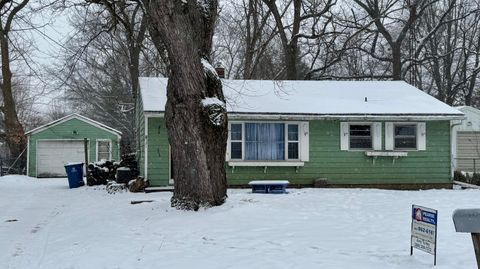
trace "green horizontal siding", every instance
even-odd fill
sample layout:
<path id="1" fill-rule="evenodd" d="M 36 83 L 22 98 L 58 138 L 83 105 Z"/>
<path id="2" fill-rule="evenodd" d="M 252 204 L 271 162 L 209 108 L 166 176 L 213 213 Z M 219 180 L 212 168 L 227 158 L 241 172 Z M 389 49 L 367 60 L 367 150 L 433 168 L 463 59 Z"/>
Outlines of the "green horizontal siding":
<path id="1" fill-rule="evenodd" d="M 167 131 L 165 126 L 165 122 L 163 118 L 156 117 L 147 118 L 148 130 L 148 145 L 147 166 L 148 164 L 147 173 L 147 178 L 152 186 L 164 186 L 169 184 L 169 145 Z"/>
<path id="2" fill-rule="evenodd" d="M 373 164 L 373 157 L 366 157 L 364 151 L 340 151 L 340 121 L 330 120 L 332 121 L 310 121 L 309 125 L 310 137 L 310 161 L 300 168 L 290 167 L 267 167 L 266 171 L 261 167 L 230 167 L 226 163 L 227 180 L 230 185 L 244 185 L 253 179 L 266 180 L 286 179 L 295 184 L 311 184 L 317 178 L 327 178 L 331 184 L 411 184 L 434 183 L 451 183 L 450 168 L 451 157 L 450 148 L 450 121 L 432 121 L 426 123 L 426 136 L 427 142 L 425 151 L 409 151 L 407 157 L 400 157 L 393 162 L 393 157 L 378 157 Z M 168 141 L 163 118 L 148 118 L 148 178 L 153 186 L 160 186 L 167 185 L 169 174 Z M 384 147 L 384 138 L 381 143 Z M 385 129 L 381 132 L 385 135 Z"/>
<path id="3" fill-rule="evenodd" d="M 36 164 L 37 166 L 36 153 L 37 141 L 42 140 L 82 140 L 87 137 L 89 144 L 89 162 L 96 161 L 96 139 L 108 139 L 112 141 L 112 158 L 118 160 L 119 156 L 119 143 L 117 135 L 73 117 L 72 119 L 50 127 L 37 133 L 28 136 L 29 148 L 29 158 L 28 163 L 29 167 L 28 171 L 28 175 L 34 177 L 36 176 Z"/>
<path id="4" fill-rule="evenodd" d="M 451 182 L 450 171 L 450 121 L 441 121 L 427 122 L 426 128 L 427 138 L 427 146 L 426 151 L 409 151 L 407 157 L 400 157 L 393 162 L 393 157 L 378 157 L 373 164 L 373 157 L 366 157 L 364 151 L 340 151 L 340 121 L 310 121 L 310 161 L 296 171 L 295 167 L 267 167 L 266 172 L 263 167 L 238 167 L 232 168 L 226 165 L 228 182 L 232 185 L 246 184 L 253 179 L 263 179 L 267 180 L 280 179 L 286 179 L 295 184 L 310 184 L 317 178 L 327 178 L 332 184 L 401 184 L 424 183 L 447 183 Z"/>

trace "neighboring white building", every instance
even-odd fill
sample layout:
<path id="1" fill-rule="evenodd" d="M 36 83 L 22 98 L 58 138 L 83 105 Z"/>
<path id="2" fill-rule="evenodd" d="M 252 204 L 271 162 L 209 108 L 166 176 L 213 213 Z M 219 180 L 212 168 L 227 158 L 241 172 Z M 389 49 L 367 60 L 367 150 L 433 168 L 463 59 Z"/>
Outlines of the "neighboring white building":
<path id="1" fill-rule="evenodd" d="M 454 140 L 457 143 L 453 143 L 454 148 L 455 168 L 457 170 L 469 172 L 480 172 L 480 110 L 469 106 L 461 106 L 456 108 L 465 114 L 466 119 L 465 119 L 458 125 L 454 127 L 455 132 L 453 132 Z"/>

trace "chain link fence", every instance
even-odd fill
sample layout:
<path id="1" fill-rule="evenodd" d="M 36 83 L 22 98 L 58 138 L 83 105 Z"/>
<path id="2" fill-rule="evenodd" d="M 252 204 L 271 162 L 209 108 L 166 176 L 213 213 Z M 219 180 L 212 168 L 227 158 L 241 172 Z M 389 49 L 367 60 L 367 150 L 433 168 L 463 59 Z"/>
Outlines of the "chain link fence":
<path id="1" fill-rule="evenodd" d="M 0 158 L 0 176 L 2 176 L 12 174 L 26 174 L 26 170 L 23 166 L 21 160 L 20 162 L 18 158 Z"/>

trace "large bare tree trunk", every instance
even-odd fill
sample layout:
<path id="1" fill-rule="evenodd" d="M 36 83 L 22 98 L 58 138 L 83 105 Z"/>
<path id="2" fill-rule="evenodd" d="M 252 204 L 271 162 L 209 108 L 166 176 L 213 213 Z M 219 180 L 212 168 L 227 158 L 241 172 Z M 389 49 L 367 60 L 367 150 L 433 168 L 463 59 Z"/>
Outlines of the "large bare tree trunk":
<path id="1" fill-rule="evenodd" d="M 215 20 L 217 15 L 217 1 L 213 0 L 195 1 L 164 0 L 160 1 L 145 2 L 152 35 L 159 35 L 168 53 L 170 74 L 167 89 L 167 102 L 165 116 L 170 144 L 172 148 L 172 166 L 175 182 L 174 192 L 171 203 L 175 207 L 181 209 L 195 210 L 203 206 L 214 206 L 223 204 L 226 197 L 225 155 L 227 136 L 227 119 L 225 105 L 204 106 L 201 101 L 207 98 L 216 98 L 224 102 L 221 82 L 208 62 L 210 52 Z"/>
<path id="2" fill-rule="evenodd" d="M 8 35 L 11 28 L 12 21 L 16 13 L 25 6 L 28 1 L 23 1 L 20 5 L 16 6 L 7 18 L 5 25 L 3 23 L 0 19 L 0 38 L 1 68 L 2 76 L 0 85 L 3 99 L 3 105 L 1 108 L 4 118 L 5 132 L 5 140 L 12 156 L 15 158 L 19 156 L 25 148 L 26 144 L 26 141 L 24 133 L 24 129 L 19 120 L 18 117 L 12 91 L 12 74 L 10 64 L 9 40 Z M 20 163 L 22 168 L 24 167 L 24 160 L 22 159 Z"/>

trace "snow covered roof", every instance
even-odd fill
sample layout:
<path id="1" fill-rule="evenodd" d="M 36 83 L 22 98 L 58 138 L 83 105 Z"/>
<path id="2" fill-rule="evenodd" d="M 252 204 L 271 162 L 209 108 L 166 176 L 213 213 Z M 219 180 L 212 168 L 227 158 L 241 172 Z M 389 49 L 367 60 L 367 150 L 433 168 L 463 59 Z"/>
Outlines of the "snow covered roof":
<path id="1" fill-rule="evenodd" d="M 259 80 L 223 80 L 223 88 L 227 101 L 227 110 L 230 115 L 254 114 L 259 115 L 284 115 L 336 117 L 357 116 L 411 117 L 418 116 L 439 118 L 460 119 L 464 117 L 463 113 L 440 101 L 403 81 L 281 81 Z M 167 78 L 140 78 L 140 86 L 144 112 L 162 112 L 165 111 Z"/>
<path id="2" fill-rule="evenodd" d="M 465 120 L 463 120 L 457 127 L 456 125 L 455 131 L 459 131 L 464 132 L 464 131 L 471 132 L 479 132 L 480 130 L 480 110 L 474 107 L 470 106 L 456 106 L 458 107 L 454 107 L 465 114 Z"/>
<path id="3" fill-rule="evenodd" d="M 474 107 L 470 106 L 455 106 L 454 108 L 464 113 L 465 115 L 468 112 L 473 113 L 479 115 L 480 115 L 480 110 Z"/>
<path id="4" fill-rule="evenodd" d="M 99 122 L 95 121 L 91 119 L 76 113 L 74 113 L 64 117 L 51 122 L 31 130 L 30 130 L 24 134 L 27 135 L 37 133 L 51 127 L 67 121 L 74 118 L 95 126 L 99 128 L 119 136 L 123 133 L 122 132 L 108 126 Z"/>

